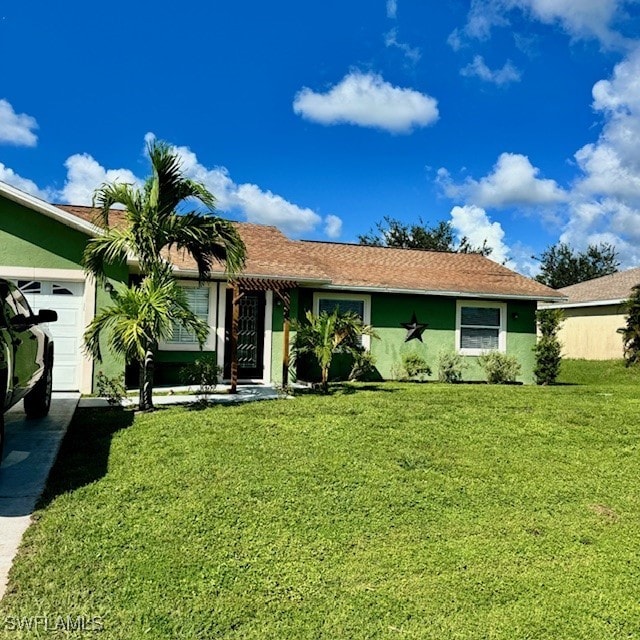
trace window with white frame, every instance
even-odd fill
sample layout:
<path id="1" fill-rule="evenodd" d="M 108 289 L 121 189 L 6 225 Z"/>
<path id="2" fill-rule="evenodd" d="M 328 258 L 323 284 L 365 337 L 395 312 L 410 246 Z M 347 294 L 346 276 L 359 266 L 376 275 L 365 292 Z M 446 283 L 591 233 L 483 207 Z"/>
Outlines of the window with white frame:
<path id="1" fill-rule="evenodd" d="M 317 315 L 322 312 L 332 313 L 337 309 L 341 312 L 352 312 L 359 316 L 365 325 L 371 324 L 371 295 L 363 294 L 332 293 L 326 292 L 316 292 L 314 295 L 314 307 L 313 312 Z M 365 349 L 370 349 L 370 336 L 362 335 L 362 344 Z"/>
<path id="2" fill-rule="evenodd" d="M 197 317 L 211 326 L 211 320 L 215 318 L 215 285 L 206 285 L 202 286 L 182 284 L 180 285 L 184 292 L 190 309 Z M 171 338 L 161 345 L 161 349 L 176 350 L 192 350 L 199 349 L 199 343 L 195 332 L 176 323 L 173 329 L 173 334 Z M 210 330 L 204 349 L 212 348 L 213 341 L 212 334 L 216 332 Z"/>
<path id="3" fill-rule="evenodd" d="M 480 355 L 488 351 L 506 351 L 506 304 L 494 302 L 476 301 L 458 301 L 457 306 L 456 344 L 459 353 L 465 355 Z"/>

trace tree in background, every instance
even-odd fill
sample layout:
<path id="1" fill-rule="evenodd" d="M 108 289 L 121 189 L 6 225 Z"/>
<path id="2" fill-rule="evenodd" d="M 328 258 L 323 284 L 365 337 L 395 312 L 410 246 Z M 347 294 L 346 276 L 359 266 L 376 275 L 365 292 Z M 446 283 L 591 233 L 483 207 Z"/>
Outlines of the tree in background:
<path id="1" fill-rule="evenodd" d="M 432 251 L 444 251 L 462 253 L 478 253 L 485 256 L 491 255 L 492 248 L 487 246 L 486 239 L 481 247 L 475 247 L 471 245 L 467 237 L 463 237 L 460 242 L 456 242 L 451 222 L 441 221 L 431 227 L 420 219 L 417 224 L 405 224 L 398 220 L 387 216 L 381 221 L 376 224 L 376 228 L 367 234 L 359 236 L 359 243 L 363 245 L 427 250 Z"/>
<path id="2" fill-rule="evenodd" d="M 322 390 L 328 392 L 328 385 L 329 371 L 334 354 L 339 353 L 346 353 L 356 358 L 360 357 L 362 348 L 360 339 L 362 335 L 376 336 L 374 330 L 368 325 L 364 325 L 359 316 L 352 312 L 341 312 L 337 309 L 331 313 L 323 311 L 316 315 L 308 310 L 305 322 L 292 321 L 292 329 L 296 334 L 292 347 L 292 351 L 296 359 L 305 354 L 310 355 L 317 363 L 321 370 Z"/>
<path id="3" fill-rule="evenodd" d="M 563 311 L 559 309 L 542 309 L 536 312 L 536 316 L 539 332 L 539 337 L 534 350 L 536 361 L 534 372 L 536 383 L 540 385 L 554 384 L 559 374 L 561 363 L 561 345 L 557 335 L 564 317 Z"/>
<path id="4" fill-rule="evenodd" d="M 626 366 L 640 365 L 640 284 L 633 286 L 630 298 L 626 300 L 623 306 L 624 310 L 627 315 L 626 326 L 618 330 L 623 336 L 624 357 Z"/>
<path id="5" fill-rule="evenodd" d="M 596 245 L 590 244 L 585 252 L 574 251 L 568 244 L 562 242 L 550 246 L 543 252 L 540 258 L 533 257 L 541 262 L 541 271 L 536 277 L 537 281 L 552 288 L 557 289 L 595 278 L 616 273 L 620 264 L 615 247 L 607 243 Z"/>

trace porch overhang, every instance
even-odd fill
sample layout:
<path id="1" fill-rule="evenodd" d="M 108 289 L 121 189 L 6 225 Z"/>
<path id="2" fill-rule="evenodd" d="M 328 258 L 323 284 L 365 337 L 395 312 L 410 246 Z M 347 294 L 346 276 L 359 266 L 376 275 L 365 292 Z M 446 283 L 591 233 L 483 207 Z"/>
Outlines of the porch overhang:
<path id="1" fill-rule="evenodd" d="M 241 277 L 231 281 L 230 284 L 235 290 L 236 286 L 240 291 L 271 291 L 278 292 L 289 291 L 299 286 L 298 283 L 292 280 L 287 280 L 267 278 L 249 277 Z"/>
<path id="2" fill-rule="evenodd" d="M 232 317 L 230 337 L 231 363 L 230 369 L 231 379 L 231 393 L 237 393 L 238 371 L 238 337 L 240 312 L 239 303 L 245 293 L 259 291 L 270 291 L 276 294 L 282 302 L 283 310 L 283 345 L 282 384 L 284 388 L 288 385 L 289 363 L 290 302 L 290 291 L 299 286 L 297 282 L 292 280 L 252 277 L 241 277 L 229 281 L 232 289 Z"/>

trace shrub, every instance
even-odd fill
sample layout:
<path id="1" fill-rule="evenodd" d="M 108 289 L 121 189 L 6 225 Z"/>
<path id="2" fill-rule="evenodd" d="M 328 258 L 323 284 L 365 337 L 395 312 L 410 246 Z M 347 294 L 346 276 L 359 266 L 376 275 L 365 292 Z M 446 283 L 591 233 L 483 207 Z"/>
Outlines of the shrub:
<path id="1" fill-rule="evenodd" d="M 181 377 L 184 383 L 188 385 L 195 385 L 198 387 L 197 394 L 205 397 L 213 392 L 218 383 L 221 370 L 217 364 L 215 356 L 211 355 L 202 355 L 193 362 L 181 368 Z"/>
<path id="2" fill-rule="evenodd" d="M 353 358 L 353 365 L 349 375 L 349 380 L 358 381 L 365 381 L 371 379 L 375 370 L 375 359 L 371 352 L 363 350 L 354 353 Z"/>
<path id="3" fill-rule="evenodd" d="M 625 364 L 627 367 L 640 364 L 640 284 L 633 286 L 630 298 L 625 301 L 624 306 L 625 313 L 627 314 L 626 322 L 626 326 L 618 330 L 623 336 L 623 343 Z"/>
<path id="4" fill-rule="evenodd" d="M 116 405 L 120 405 L 126 394 L 126 389 L 123 376 L 107 377 L 102 371 L 98 371 L 96 379 L 96 387 L 98 395 L 107 399 L 108 404 L 115 406 Z"/>
<path id="5" fill-rule="evenodd" d="M 561 362 L 561 344 L 558 339 L 557 334 L 563 319 L 563 311 L 559 309 L 543 309 L 538 311 L 536 315 L 540 336 L 534 348 L 536 363 L 534 373 L 537 385 L 554 384 L 559 374 Z"/>
<path id="6" fill-rule="evenodd" d="M 432 372 L 425 359 L 416 353 L 408 353 L 403 355 L 402 360 L 402 366 L 407 378 L 412 379 L 417 378 L 423 381 L 425 376 L 430 376 Z"/>
<path id="7" fill-rule="evenodd" d="M 467 366 L 464 360 L 460 354 L 450 351 L 443 351 L 439 354 L 438 363 L 438 381 L 446 383 L 456 383 L 462 381 L 462 372 Z"/>
<path id="8" fill-rule="evenodd" d="M 515 382 L 517 376 L 520 372 L 521 366 L 515 357 L 496 351 L 492 351 L 479 356 L 478 361 L 480 365 L 484 370 L 489 384 L 502 384 Z"/>

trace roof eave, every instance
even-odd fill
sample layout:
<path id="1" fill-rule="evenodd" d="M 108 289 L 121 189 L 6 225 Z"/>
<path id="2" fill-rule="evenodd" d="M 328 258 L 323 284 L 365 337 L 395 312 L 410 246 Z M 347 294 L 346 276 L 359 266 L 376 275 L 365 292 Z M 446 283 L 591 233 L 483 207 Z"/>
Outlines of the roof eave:
<path id="1" fill-rule="evenodd" d="M 321 286 L 332 282 L 325 278 L 311 278 L 307 276 L 285 275 L 273 275 L 261 273 L 242 272 L 238 277 L 245 279 L 265 279 L 277 281 L 294 281 L 301 285 Z M 200 273 L 195 269 L 186 269 L 174 266 L 174 272 L 178 275 L 189 277 L 198 277 Z M 217 281 L 229 280 L 228 275 L 224 273 L 214 272 L 210 274 L 210 280 Z"/>
<path id="2" fill-rule="evenodd" d="M 503 299 L 537 301 L 545 301 L 554 302 L 565 299 L 565 297 L 522 294 L 511 294 L 489 293 L 480 291 L 476 292 L 469 292 L 450 290 L 438 290 L 391 287 L 383 287 L 329 284 L 323 288 L 330 290 L 341 290 L 357 292 L 407 294 L 418 295 L 441 296 L 447 297 L 485 299 Z"/>
<path id="3" fill-rule="evenodd" d="M 562 302 L 545 305 L 545 308 L 559 308 L 557 309 L 569 308 L 592 307 L 618 305 L 624 303 L 626 299 L 622 298 L 623 299 L 598 300 L 594 301 L 574 302 L 576 303 Z"/>

